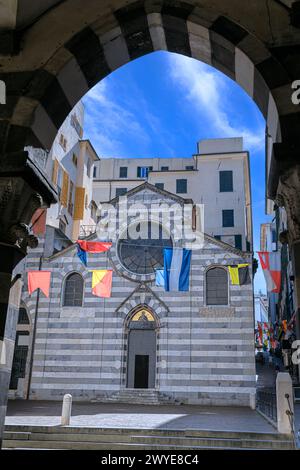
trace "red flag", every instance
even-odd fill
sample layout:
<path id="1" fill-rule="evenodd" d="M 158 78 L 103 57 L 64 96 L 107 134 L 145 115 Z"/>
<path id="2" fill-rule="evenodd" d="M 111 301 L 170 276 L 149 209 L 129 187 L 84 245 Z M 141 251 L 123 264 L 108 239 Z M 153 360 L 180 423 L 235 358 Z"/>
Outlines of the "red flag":
<path id="1" fill-rule="evenodd" d="M 267 291 L 270 292 L 279 293 L 281 284 L 281 267 L 280 252 L 258 252 L 259 257 L 262 269 L 264 274 L 267 287 Z"/>
<path id="2" fill-rule="evenodd" d="M 51 273 L 50 271 L 28 271 L 28 290 L 29 294 L 33 293 L 37 288 L 40 288 L 43 293 L 44 293 L 46 297 L 50 297 L 49 296 Z"/>
<path id="3" fill-rule="evenodd" d="M 48 210 L 39 208 L 40 209 L 37 209 L 33 215 L 31 220 L 32 228 L 34 235 L 41 235 L 45 234 L 46 226 L 46 221 L 47 211 Z"/>
<path id="4" fill-rule="evenodd" d="M 112 244 L 111 242 L 101 242 L 95 241 L 97 242 L 82 240 L 77 240 L 77 243 L 80 245 L 81 249 L 87 252 L 92 253 L 96 253 L 105 252 L 109 250 L 111 248 Z"/>

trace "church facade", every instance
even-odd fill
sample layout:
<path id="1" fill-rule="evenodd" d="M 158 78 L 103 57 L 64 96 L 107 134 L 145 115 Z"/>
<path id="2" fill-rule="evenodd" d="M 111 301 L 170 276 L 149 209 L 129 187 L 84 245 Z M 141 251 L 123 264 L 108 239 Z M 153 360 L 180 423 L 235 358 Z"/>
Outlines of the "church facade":
<path id="1" fill-rule="evenodd" d="M 26 262 L 26 271 L 37 268 L 38 261 L 42 259 L 39 269 L 51 271 L 51 282 L 49 299 L 41 293 L 28 294 L 25 271 L 22 301 L 23 317 L 28 319 L 18 324 L 20 347 L 27 348 L 23 361 L 23 371 L 15 380 L 10 397 L 27 397 L 34 400 L 61 400 L 65 393 L 71 393 L 74 400 L 95 400 L 104 401 L 126 389 L 144 389 L 155 390 L 182 403 L 193 404 L 252 406 L 255 393 L 255 370 L 253 328 L 253 298 L 252 253 L 242 251 L 205 234 L 201 248 L 192 250 L 188 291 L 169 292 L 155 282 L 155 270 L 163 265 L 163 247 L 183 247 L 186 240 L 162 236 L 163 227 L 158 239 L 124 239 L 121 235 L 123 229 L 120 225 L 110 250 L 103 253 L 89 253 L 87 267 L 78 259 L 76 243 L 47 258 L 39 258 L 44 250 L 42 239 L 38 249 L 32 251 Z M 189 201 L 146 183 L 126 193 L 128 204 L 142 204 L 147 207 L 156 202 L 168 206 L 176 204 L 182 207 Z M 92 273 L 93 269 L 109 269 L 113 271 L 112 291 L 110 298 L 99 298 L 92 294 Z M 248 263 L 251 282 L 244 285 L 233 285 L 230 279 L 229 266 Z M 118 208 L 119 197 L 110 202 Z M 89 239 L 98 239 L 95 234 Z"/>

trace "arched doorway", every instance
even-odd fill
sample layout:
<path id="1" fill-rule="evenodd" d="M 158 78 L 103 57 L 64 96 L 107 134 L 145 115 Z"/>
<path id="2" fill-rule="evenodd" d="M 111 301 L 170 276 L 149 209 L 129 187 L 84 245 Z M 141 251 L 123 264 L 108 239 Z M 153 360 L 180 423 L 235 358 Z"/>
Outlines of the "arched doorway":
<path id="1" fill-rule="evenodd" d="M 128 326 L 127 370 L 127 388 L 141 388 L 145 389 L 150 388 L 155 388 L 156 372 L 156 333 L 157 323 L 153 314 L 146 307 L 141 307 L 131 316 Z"/>

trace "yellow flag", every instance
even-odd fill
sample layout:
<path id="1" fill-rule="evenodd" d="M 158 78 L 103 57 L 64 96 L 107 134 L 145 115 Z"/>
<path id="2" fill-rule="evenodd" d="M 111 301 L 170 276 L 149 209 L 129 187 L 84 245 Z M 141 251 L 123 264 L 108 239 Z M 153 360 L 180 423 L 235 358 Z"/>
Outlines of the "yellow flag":
<path id="1" fill-rule="evenodd" d="M 247 263 L 243 263 L 245 264 L 239 264 L 235 266 L 228 266 L 228 268 L 231 280 L 232 285 L 240 285 L 247 284 L 251 281 L 248 274 L 248 270 L 244 272 L 245 271 L 241 268 L 246 268 L 250 265 Z"/>
<path id="2" fill-rule="evenodd" d="M 239 285 L 239 279 L 238 268 L 237 266 L 235 267 L 230 266 L 228 267 L 231 280 L 232 285 Z"/>

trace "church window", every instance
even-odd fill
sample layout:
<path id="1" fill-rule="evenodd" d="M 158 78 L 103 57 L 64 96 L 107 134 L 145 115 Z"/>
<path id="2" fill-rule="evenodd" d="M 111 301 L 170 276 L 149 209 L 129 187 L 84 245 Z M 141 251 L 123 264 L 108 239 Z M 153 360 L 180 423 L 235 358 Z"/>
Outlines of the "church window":
<path id="1" fill-rule="evenodd" d="M 83 292 L 83 280 L 82 276 L 78 273 L 72 273 L 67 276 L 65 283 L 63 302 L 63 306 L 82 306 Z"/>
<path id="2" fill-rule="evenodd" d="M 227 272 L 225 269 L 218 267 L 214 267 L 209 269 L 206 273 L 206 305 L 228 305 L 228 277 Z"/>
<path id="3" fill-rule="evenodd" d="M 150 274 L 154 273 L 156 269 L 161 269 L 163 266 L 163 249 L 166 247 L 172 247 L 172 241 L 168 233 L 163 228 L 161 225 L 145 222 L 146 226 L 142 227 L 139 222 L 134 228 L 136 233 L 141 235 L 135 238 L 131 238 L 132 233 L 131 230 L 127 230 L 127 234 L 120 239 L 118 243 L 118 256 L 123 266 L 129 271 L 136 274 Z"/>

